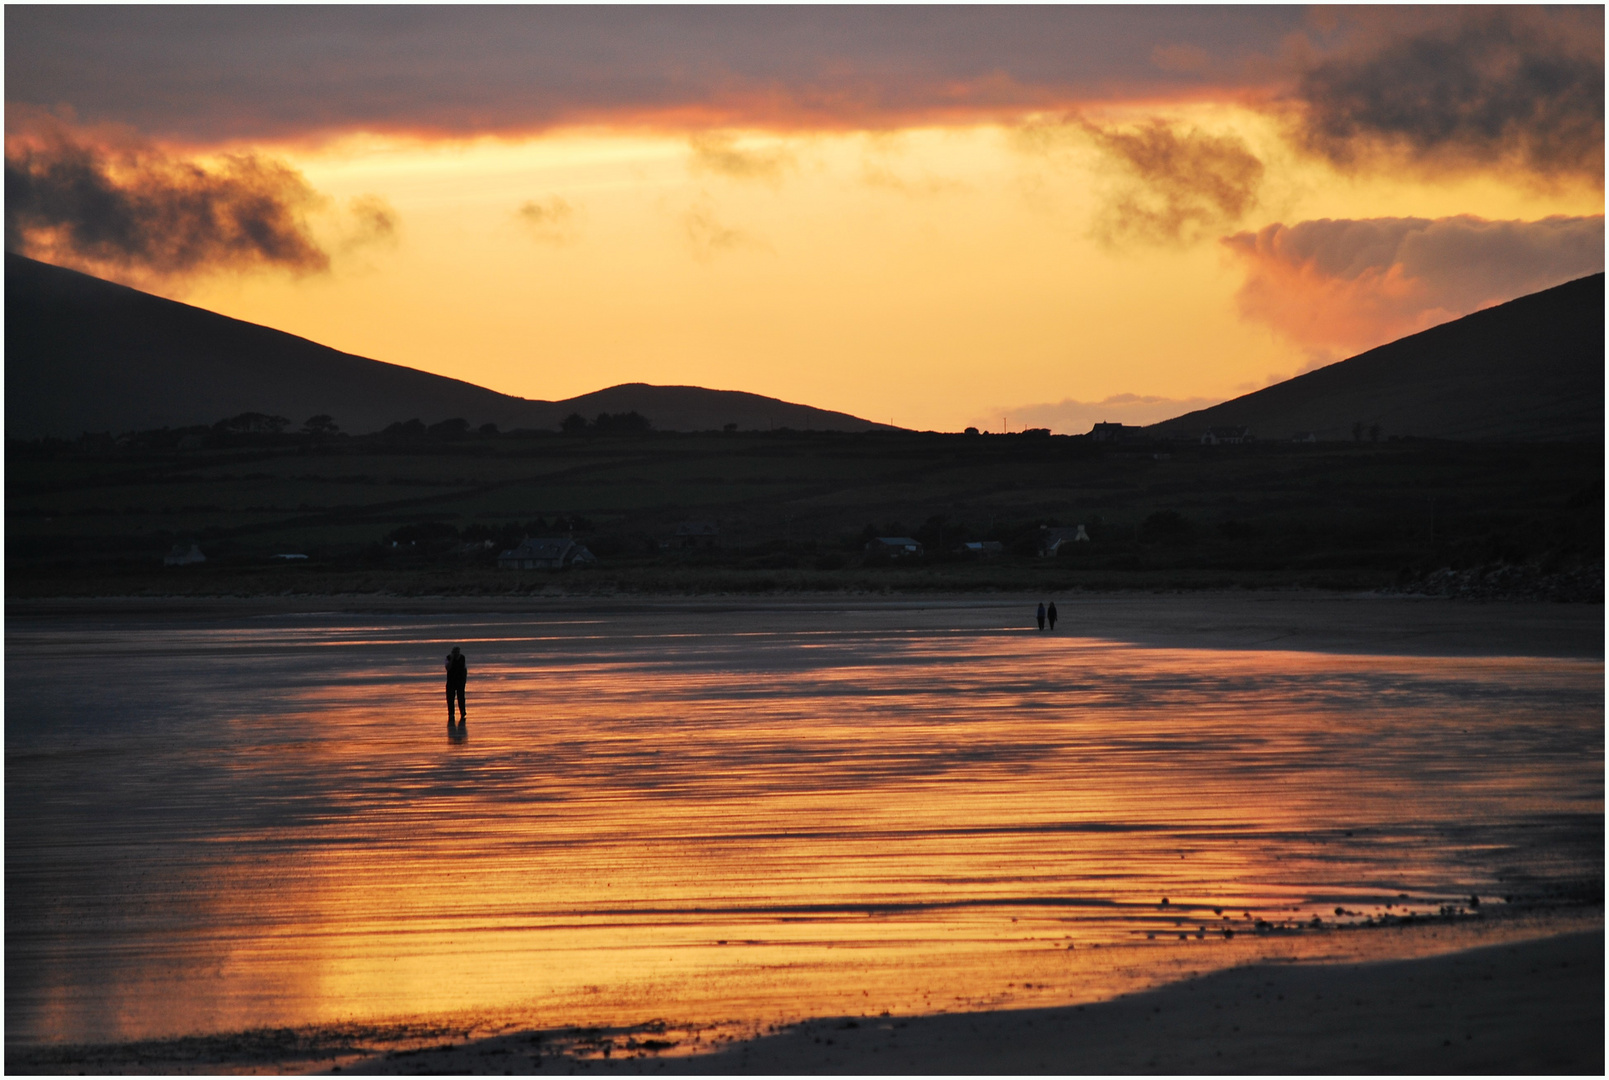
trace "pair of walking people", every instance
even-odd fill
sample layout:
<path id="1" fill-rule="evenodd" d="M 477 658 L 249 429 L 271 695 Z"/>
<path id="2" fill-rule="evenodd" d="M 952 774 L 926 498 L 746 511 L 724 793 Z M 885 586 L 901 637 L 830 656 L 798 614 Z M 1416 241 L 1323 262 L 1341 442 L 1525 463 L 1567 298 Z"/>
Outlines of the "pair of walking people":
<path id="1" fill-rule="evenodd" d="M 1038 606 L 1036 617 L 1039 631 L 1044 631 L 1047 627 L 1047 622 L 1050 630 L 1054 631 L 1058 615 L 1055 603 L 1051 601 L 1047 609 L 1046 604 L 1042 602 Z"/>

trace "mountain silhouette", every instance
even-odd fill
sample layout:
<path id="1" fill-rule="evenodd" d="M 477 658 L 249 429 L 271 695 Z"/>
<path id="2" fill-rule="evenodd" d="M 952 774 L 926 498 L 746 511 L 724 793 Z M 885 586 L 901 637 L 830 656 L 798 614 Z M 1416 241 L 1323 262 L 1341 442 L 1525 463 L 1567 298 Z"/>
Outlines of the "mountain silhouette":
<path id="1" fill-rule="evenodd" d="M 297 425 L 317 414 L 331 415 L 343 431 L 360 434 L 415 417 L 428 424 L 454 418 L 511 429 L 556 429 L 566 416 L 638 411 L 659 430 L 772 429 L 863 431 L 888 427 L 848 415 L 748 393 L 630 383 L 559 401 L 532 400 L 499 393 L 475 384 L 341 352 L 308 340 L 7 252 L 5 259 L 6 431 L 8 438 L 75 437 L 85 432 L 116 432 L 202 425 L 247 412 L 284 416 Z"/>
<path id="2" fill-rule="evenodd" d="M 1605 274 L 1598 273 L 1482 310 L 1247 395 L 1150 426 L 1147 433 L 1171 437 L 1197 437 L 1209 428 L 1246 427 L 1260 440 L 1283 440 L 1309 431 L 1321 440 L 1349 439 L 1377 425 L 1381 435 L 1476 441 L 1602 441 L 1604 434 Z"/>

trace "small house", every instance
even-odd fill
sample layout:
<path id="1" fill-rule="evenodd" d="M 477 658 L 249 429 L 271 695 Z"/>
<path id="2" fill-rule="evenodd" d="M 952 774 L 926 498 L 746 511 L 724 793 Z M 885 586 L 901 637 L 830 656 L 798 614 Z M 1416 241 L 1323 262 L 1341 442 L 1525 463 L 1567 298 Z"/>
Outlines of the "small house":
<path id="1" fill-rule="evenodd" d="M 1113 443 L 1128 441 L 1143 436 L 1144 430 L 1143 426 L 1128 425 L 1110 422 L 1096 422 L 1087 436 L 1094 442 Z"/>
<path id="2" fill-rule="evenodd" d="M 867 542 L 865 549 L 866 555 L 883 555 L 891 558 L 918 557 L 924 554 L 923 544 L 911 537 L 878 537 Z"/>
<path id="3" fill-rule="evenodd" d="M 1039 542 L 1038 553 L 1041 557 L 1056 557 L 1065 545 L 1083 542 L 1088 543 L 1090 539 L 1083 523 L 1073 527 L 1062 527 L 1054 528 L 1042 526 Z"/>
<path id="4" fill-rule="evenodd" d="M 1311 431 L 1300 432 L 1294 433 L 1290 441 L 1294 443 L 1317 443 L 1318 439 L 1316 433 Z"/>
<path id="5" fill-rule="evenodd" d="M 678 523 L 670 546 L 681 548 L 712 548 L 719 545 L 720 533 L 717 523 L 713 521 L 696 521 L 690 520 Z"/>
<path id="6" fill-rule="evenodd" d="M 998 541 L 974 541 L 961 544 L 956 550 L 957 554 L 968 555 L 981 559 L 998 557 L 1004 553 L 1004 545 Z"/>
<path id="7" fill-rule="evenodd" d="M 168 554 L 163 559 L 164 566 L 184 566 L 203 562 L 207 560 L 196 543 L 192 542 L 188 544 L 181 543 L 175 544 Z"/>
<path id="8" fill-rule="evenodd" d="M 497 559 L 498 566 L 503 569 L 560 569 L 567 566 L 588 564 L 596 561 L 596 557 L 585 547 L 568 538 L 538 539 L 525 538 L 515 549 L 502 552 Z"/>
<path id="9" fill-rule="evenodd" d="M 1206 430 L 1201 437 L 1200 441 L 1202 445 L 1239 445 L 1255 441 L 1249 429 L 1245 427 L 1214 427 Z"/>

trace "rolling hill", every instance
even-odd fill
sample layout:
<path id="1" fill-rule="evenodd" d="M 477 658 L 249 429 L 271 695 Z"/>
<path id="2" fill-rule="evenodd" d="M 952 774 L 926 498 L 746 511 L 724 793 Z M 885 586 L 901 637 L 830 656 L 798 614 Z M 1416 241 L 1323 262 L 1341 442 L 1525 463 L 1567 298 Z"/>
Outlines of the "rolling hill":
<path id="1" fill-rule="evenodd" d="M 466 382 L 338 351 L 299 337 L 156 296 L 7 252 L 5 285 L 6 433 L 8 438 L 75 437 L 85 432 L 115 432 L 201 425 L 246 412 L 281 415 L 298 425 L 313 415 L 329 414 L 344 431 L 363 434 L 412 417 L 430 423 L 461 416 L 475 426 L 490 422 L 504 429 L 555 428 L 570 413 L 640 412 L 660 430 L 711 430 L 735 423 L 742 430 L 770 429 L 862 431 L 887 427 L 845 414 L 746 393 L 685 386 L 620 385 L 562 401 L 531 400 L 503 394 Z"/>
<path id="2" fill-rule="evenodd" d="M 1474 313 L 1230 401 L 1152 425 L 1146 432 L 1164 437 L 1195 437 L 1210 427 L 1248 427 L 1259 440 L 1288 439 L 1298 432 L 1312 432 L 1321 440 L 1352 439 L 1355 425 L 1378 425 L 1383 435 L 1476 441 L 1602 441 L 1604 434 L 1604 274 L 1599 273 Z"/>

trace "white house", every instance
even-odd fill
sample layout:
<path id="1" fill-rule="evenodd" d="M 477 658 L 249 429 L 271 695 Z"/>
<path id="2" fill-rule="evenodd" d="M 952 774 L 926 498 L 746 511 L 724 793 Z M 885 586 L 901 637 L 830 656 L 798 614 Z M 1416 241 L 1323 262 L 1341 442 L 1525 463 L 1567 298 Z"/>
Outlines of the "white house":
<path id="1" fill-rule="evenodd" d="M 186 545 L 182 543 L 176 544 L 164 558 L 162 563 L 166 566 L 178 566 L 189 565 L 203 562 L 207 559 L 195 542 Z"/>
<path id="2" fill-rule="evenodd" d="M 719 543 L 720 533 L 718 525 L 715 521 L 698 521 L 690 520 L 681 522 L 677 525 L 672 545 L 681 548 L 704 547 L 716 547 Z"/>
<path id="3" fill-rule="evenodd" d="M 909 537 L 879 537 L 868 541 L 864 549 L 867 554 L 883 554 L 893 558 L 921 556 L 924 550 L 921 542 Z"/>
<path id="4" fill-rule="evenodd" d="M 1200 441 L 1202 445 L 1237 445 L 1255 441 L 1249 429 L 1245 427 L 1215 427 L 1207 429 L 1202 436 Z"/>
<path id="5" fill-rule="evenodd" d="M 1043 557 L 1055 557 L 1065 545 L 1082 542 L 1088 543 L 1090 539 L 1083 523 L 1075 527 L 1053 528 L 1042 526 L 1039 544 L 1039 555 Z"/>

